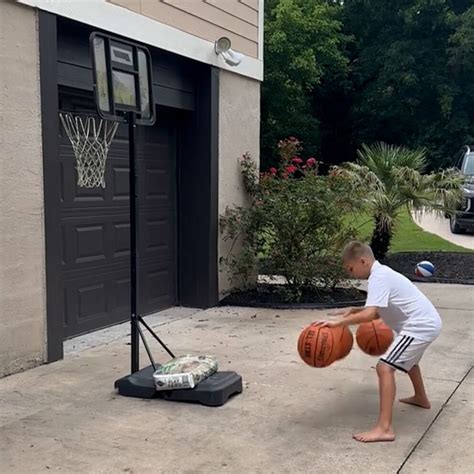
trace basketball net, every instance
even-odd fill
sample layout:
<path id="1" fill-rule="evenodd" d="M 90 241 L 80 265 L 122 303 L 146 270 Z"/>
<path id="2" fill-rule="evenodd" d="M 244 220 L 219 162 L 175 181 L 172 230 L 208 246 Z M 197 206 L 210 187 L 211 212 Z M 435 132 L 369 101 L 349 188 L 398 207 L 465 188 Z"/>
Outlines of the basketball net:
<path id="1" fill-rule="evenodd" d="M 105 169 L 107 157 L 111 143 L 119 126 L 118 122 L 109 121 L 93 116 L 82 115 L 67 113 L 60 113 L 59 115 L 62 123 L 73 149 L 76 160 L 76 167 L 78 175 L 78 186 L 86 188 L 93 188 L 100 187 L 105 188 Z"/>

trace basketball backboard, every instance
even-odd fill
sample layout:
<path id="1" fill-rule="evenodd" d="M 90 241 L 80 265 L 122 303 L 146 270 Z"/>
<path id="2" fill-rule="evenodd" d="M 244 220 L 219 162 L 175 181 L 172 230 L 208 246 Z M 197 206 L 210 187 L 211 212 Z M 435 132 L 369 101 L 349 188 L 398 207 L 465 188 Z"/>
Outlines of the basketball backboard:
<path id="1" fill-rule="evenodd" d="M 90 41 L 93 61 L 94 87 L 96 102 L 99 115 L 104 119 L 124 122 L 129 112 L 135 113 L 135 122 L 140 125 L 152 125 L 155 121 L 155 110 L 153 96 L 152 66 L 150 53 L 145 47 L 101 33 L 95 32 L 90 35 Z"/>

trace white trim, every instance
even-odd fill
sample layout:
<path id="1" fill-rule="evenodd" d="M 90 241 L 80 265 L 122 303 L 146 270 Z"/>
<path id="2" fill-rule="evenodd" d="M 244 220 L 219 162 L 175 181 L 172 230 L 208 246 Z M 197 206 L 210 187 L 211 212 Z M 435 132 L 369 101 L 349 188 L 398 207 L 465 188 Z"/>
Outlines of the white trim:
<path id="1" fill-rule="evenodd" d="M 264 58 L 264 0 L 259 0 L 258 24 L 258 59 L 263 62 Z"/>
<path id="2" fill-rule="evenodd" d="M 245 55 L 240 65 L 236 67 L 228 66 L 221 57 L 215 54 L 213 43 L 182 31 L 102 0 L 15 0 L 19 3 L 34 7 L 64 17 L 78 21 L 125 37 L 149 45 L 168 51 L 242 75 L 261 81 L 263 77 L 263 62 L 260 58 L 260 45 L 257 59 Z"/>

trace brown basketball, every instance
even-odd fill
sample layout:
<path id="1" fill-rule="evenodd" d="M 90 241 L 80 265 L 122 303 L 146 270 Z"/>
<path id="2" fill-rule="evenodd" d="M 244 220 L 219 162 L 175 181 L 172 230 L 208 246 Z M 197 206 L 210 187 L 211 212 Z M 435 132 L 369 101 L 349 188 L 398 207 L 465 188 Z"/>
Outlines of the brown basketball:
<path id="1" fill-rule="evenodd" d="M 298 340 L 298 351 L 304 362 L 313 367 L 326 367 L 333 363 L 336 360 L 339 353 L 339 348 L 334 331 L 332 328 L 313 325 L 308 325 L 301 333 Z"/>
<path id="2" fill-rule="evenodd" d="M 353 346 L 353 337 L 352 333 L 348 327 L 343 326 L 333 328 L 333 329 L 339 350 L 338 355 L 336 360 L 340 360 L 346 357 L 350 352 Z"/>
<path id="3" fill-rule="evenodd" d="M 374 356 L 379 356 L 385 353 L 393 340 L 393 331 L 380 319 L 379 319 L 366 323 L 359 324 L 356 334 L 356 341 L 361 350 L 367 354 Z"/>

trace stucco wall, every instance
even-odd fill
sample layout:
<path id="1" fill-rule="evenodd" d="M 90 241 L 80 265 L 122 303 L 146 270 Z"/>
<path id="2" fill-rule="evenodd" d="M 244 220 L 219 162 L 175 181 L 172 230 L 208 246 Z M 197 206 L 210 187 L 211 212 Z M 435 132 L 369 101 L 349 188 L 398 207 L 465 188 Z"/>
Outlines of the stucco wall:
<path id="1" fill-rule="evenodd" d="M 1 145 L 0 192 L 0 377 L 45 362 L 45 258 L 43 206 L 43 184 L 39 73 L 39 61 L 37 19 L 37 11 L 11 2 L 1 0 L 0 5 L 0 56 L 1 71 L 0 78 L 0 141 Z"/>
<path id="2" fill-rule="evenodd" d="M 243 205 L 247 202 L 240 172 L 240 158 L 248 151 L 254 160 L 259 163 L 260 108 L 260 82 L 235 74 L 220 70 L 219 109 L 219 215 L 223 214 L 227 206 Z M 222 296 L 230 287 L 228 277 L 225 271 L 219 271 L 219 291 Z M 220 234 L 219 245 L 219 258 L 228 254 L 231 244 L 224 241 Z"/>

